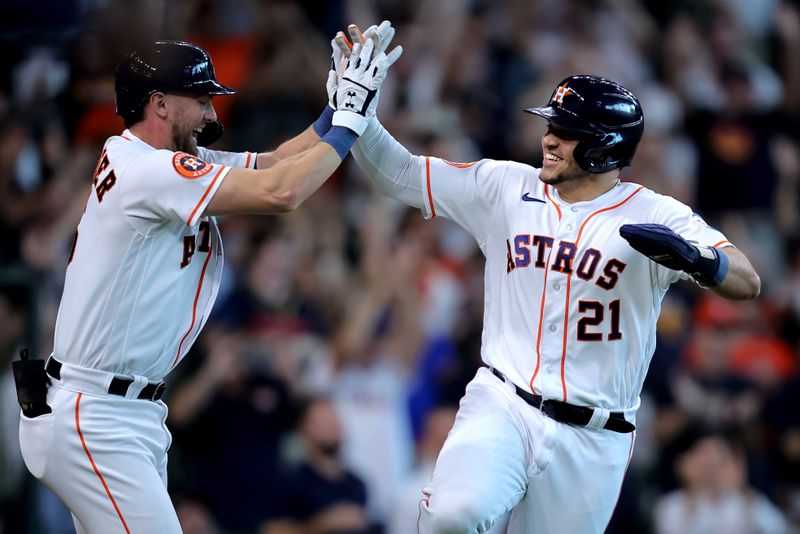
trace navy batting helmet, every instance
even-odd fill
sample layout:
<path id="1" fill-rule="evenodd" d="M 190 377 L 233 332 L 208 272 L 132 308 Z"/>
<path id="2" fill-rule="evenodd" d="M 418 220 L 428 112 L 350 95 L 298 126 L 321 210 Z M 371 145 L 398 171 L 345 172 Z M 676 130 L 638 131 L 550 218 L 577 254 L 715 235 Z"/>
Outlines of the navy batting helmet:
<path id="1" fill-rule="evenodd" d="M 554 124 L 575 133 L 579 141 L 574 151 L 574 157 L 580 168 L 592 173 L 602 173 L 629 165 L 643 133 L 644 120 L 640 102 L 631 92 L 616 82 L 601 77 L 589 75 L 577 75 L 566 78 L 556 88 L 546 106 L 531 108 L 524 110 L 542 117 Z"/>
<path id="2" fill-rule="evenodd" d="M 145 49 L 128 54 L 118 66 L 115 75 L 116 113 L 124 118 L 127 126 L 141 119 L 143 108 L 149 96 L 156 91 L 217 95 L 232 95 L 236 91 L 217 82 L 210 55 L 204 50 L 193 44 L 181 41 L 164 40 L 155 42 Z"/>

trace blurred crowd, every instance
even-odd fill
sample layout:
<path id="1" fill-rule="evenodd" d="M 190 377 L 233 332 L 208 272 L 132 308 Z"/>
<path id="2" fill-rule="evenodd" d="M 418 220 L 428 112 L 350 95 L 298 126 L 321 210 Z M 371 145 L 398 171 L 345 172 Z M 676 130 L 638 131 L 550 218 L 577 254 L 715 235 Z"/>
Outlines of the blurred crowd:
<path id="1" fill-rule="evenodd" d="M 9 363 L 23 345 L 42 357 L 49 355 L 67 258 L 102 142 L 124 128 L 114 113 L 114 67 L 125 52 L 156 38 L 189 39 L 210 51 L 220 80 L 240 92 L 213 101 L 227 129 L 216 149 L 267 151 L 307 127 L 325 106 L 331 36 L 351 22 L 365 26 L 390 19 L 405 50 L 383 87 L 377 116 L 411 152 L 460 161 L 511 159 L 540 166 L 543 124 L 520 110 L 545 103 L 556 83 L 571 73 L 601 74 L 623 83 L 641 98 L 646 130 L 633 165 L 622 176 L 688 203 L 748 255 L 762 279 L 762 297 L 744 304 L 721 300 L 687 282 L 676 285 L 667 295 L 659 325 L 659 341 L 644 389 L 633 458 L 609 532 L 704 533 L 780 533 L 800 530 L 800 35 L 799 0 L 223 0 L 52 0 L 35 3 L 11 0 L 0 23 L 0 369 L 0 533 L 74 532 L 69 514 L 24 468 L 17 444 L 18 412 Z M 230 217 L 221 222 L 227 269 L 213 315 L 191 353 L 168 379 L 169 426 L 173 434 L 169 486 L 185 532 L 245 534 L 414 533 L 419 499 L 467 382 L 479 365 L 483 298 L 483 257 L 471 237 L 448 221 L 424 222 L 421 214 L 375 194 L 350 158 L 327 184 L 294 213 L 270 217 Z"/>

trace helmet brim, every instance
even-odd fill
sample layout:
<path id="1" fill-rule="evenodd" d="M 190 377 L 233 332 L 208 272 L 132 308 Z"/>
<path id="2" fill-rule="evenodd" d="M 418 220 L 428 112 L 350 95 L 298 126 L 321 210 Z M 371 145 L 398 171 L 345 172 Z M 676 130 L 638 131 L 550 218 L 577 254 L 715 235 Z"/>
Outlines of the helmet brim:
<path id="1" fill-rule="evenodd" d="M 236 94 L 236 90 L 222 84 L 215 80 L 202 80 L 204 81 L 193 84 L 181 89 L 183 91 L 200 94 L 217 95 L 229 95 Z"/>
<path id="2" fill-rule="evenodd" d="M 524 111 L 541 117 L 548 121 L 568 130 L 594 136 L 603 134 L 603 131 L 594 127 L 584 120 L 582 120 L 572 113 L 562 108 L 549 106 L 527 108 Z"/>

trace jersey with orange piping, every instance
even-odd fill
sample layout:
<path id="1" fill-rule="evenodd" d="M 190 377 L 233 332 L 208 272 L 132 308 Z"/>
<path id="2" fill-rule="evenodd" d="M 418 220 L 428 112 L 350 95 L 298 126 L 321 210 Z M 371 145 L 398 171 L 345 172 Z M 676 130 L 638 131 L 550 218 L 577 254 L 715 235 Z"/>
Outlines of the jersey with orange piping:
<path id="1" fill-rule="evenodd" d="M 498 368 L 521 387 L 548 398 L 624 412 L 633 421 L 645 375 L 655 347 L 656 323 L 664 293 L 672 283 L 689 275 L 663 267 L 631 248 L 618 234 L 619 226 L 629 223 L 662 223 L 694 243 L 720 248 L 731 245 L 721 233 L 693 214 L 689 206 L 636 184 L 623 182 L 591 201 L 568 203 L 560 198 L 557 191 L 539 180 L 539 169 L 513 162 L 485 160 L 462 166 L 435 157 L 418 157 L 417 166 L 424 196 L 423 212 L 426 217 L 445 217 L 460 224 L 475 237 L 486 258 L 485 277 L 485 308 L 481 356 L 486 364 Z"/>
<path id="2" fill-rule="evenodd" d="M 57 320 L 53 355 L 62 362 L 122 374 L 143 375 L 154 381 L 161 380 L 188 351 L 208 316 L 216 296 L 222 272 L 223 252 L 216 220 L 202 214 L 232 167 L 255 167 L 255 155 L 251 153 L 231 153 L 199 149 L 198 156 L 152 148 L 127 130 L 106 142 L 93 177 L 85 210 L 76 231 Z"/>

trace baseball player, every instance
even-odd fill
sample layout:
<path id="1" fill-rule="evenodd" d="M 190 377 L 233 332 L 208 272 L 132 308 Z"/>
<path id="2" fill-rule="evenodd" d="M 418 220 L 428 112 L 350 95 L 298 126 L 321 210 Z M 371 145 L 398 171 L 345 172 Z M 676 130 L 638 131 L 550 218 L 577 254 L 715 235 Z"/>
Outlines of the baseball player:
<path id="1" fill-rule="evenodd" d="M 211 58 L 204 50 L 184 41 L 160 41 L 127 56 L 116 71 L 117 113 L 124 118 L 127 130 L 105 142 L 92 180 L 90 194 L 72 246 L 56 327 L 53 353 L 44 365 L 51 384 L 46 391 L 46 409 L 38 416 L 24 412 L 20 426 L 21 449 L 29 471 L 46 483 L 70 508 L 78 533 L 177 533 L 181 530 L 166 487 L 167 452 L 172 437 L 165 426 L 167 407 L 161 400 L 165 377 L 188 352 L 208 318 L 219 287 L 223 263 L 223 249 L 215 216 L 240 213 L 269 214 L 293 210 L 333 173 L 366 125 L 366 109 L 398 53 L 373 55 L 373 41 L 354 47 L 350 60 L 342 65 L 342 76 L 328 81 L 330 104 L 313 126 L 270 153 L 227 153 L 202 148 L 221 134 L 211 96 L 235 93 L 216 80 Z"/>
<path id="2" fill-rule="evenodd" d="M 557 85 L 547 105 L 526 110 L 547 120 L 548 128 L 541 141 L 544 158 L 541 170 L 518 162 L 483 160 L 470 163 L 452 163 L 436 157 L 411 155 L 373 118 L 352 149 L 356 161 L 380 191 L 422 211 L 426 218 L 446 217 L 458 223 L 474 236 L 485 256 L 485 309 L 481 351 L 484 365 L 469 384 L 420 506 L 419 533 L 484 533 L 510 514 L 509 533 L 603 533 L 611 517 L 633 448 L 639 395 L 654 348 L 660 304 L 669 285 L 681 278 L 692 279 L 727 299 L 755 299 L 761 282 L 745 256 L 683 203 L 633 183 L 620 181 L 620 169 L 630 163 L 643 132 L 643 114 L 637 98 L 620 84 L 597 76 L 570 76 Z"/>

